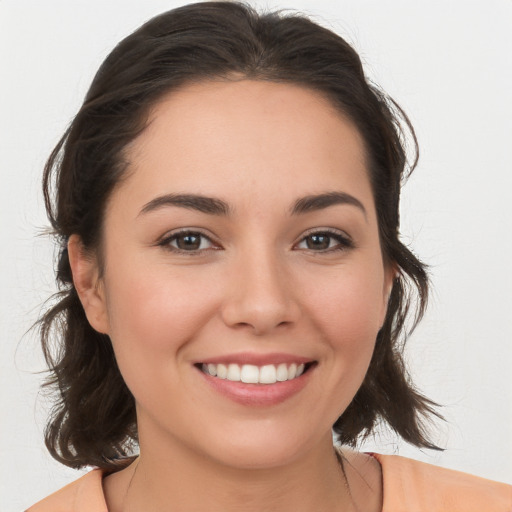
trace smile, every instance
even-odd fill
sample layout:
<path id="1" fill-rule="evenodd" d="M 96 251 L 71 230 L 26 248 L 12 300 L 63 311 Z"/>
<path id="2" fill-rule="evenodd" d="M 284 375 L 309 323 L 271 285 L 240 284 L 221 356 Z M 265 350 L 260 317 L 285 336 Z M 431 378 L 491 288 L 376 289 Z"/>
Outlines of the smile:
<path id="1" fill-rule="evenodd" d="M 299 377 L 304 373 L 306 366 L 304 363 L 293 363 L 289 364 L 283 363 L 277 365 L 269 364 L 263 366 L 259 366 L 248 364 L 241 365 L 232 363 L 230 364 L 216 364 L 208 363 L 200 366 L 203 373 L 221 379 L 225 379 L 234 382 L 240 382 L 250 384 L 274 384 L 277 382 L 283 382 L 293 380 Z"/>
<path id="2" fill-rule="evenodd" d="M 194 366 L 204 382 L 211 391 L 239 404 L 254 407 L 263 407 L 274 406 L 286 401 L 301 392 L 307 385 L 315 373 L 315 369 L 318 365 L 318 361 L 307 356 L 278 352 L 260 354 L 252 352 L 239 352 L 235 353 L 214 356 L 195 362 Z"/>

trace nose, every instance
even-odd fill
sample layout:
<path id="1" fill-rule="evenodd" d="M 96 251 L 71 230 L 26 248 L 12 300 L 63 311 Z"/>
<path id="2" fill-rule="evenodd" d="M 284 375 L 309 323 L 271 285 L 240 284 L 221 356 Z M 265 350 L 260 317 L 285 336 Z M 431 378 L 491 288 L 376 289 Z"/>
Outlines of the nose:
<path id="1" fill-rule="evenodd" d="M 229 289 L 223 304 L 222 315 L 224 323 L 232 328 L 244 328 L 251 331 L 255 335 L 260 336 L 271 333 L 274 329 L 295 324 L 300 316 L 300 309 L 296 296 L 297 291 L 294 287 L 294 281 L 290 272 L 286 271 L 285 264 L 269 251 L 260 251 L 249 254 L 240 255 L 237 262 L 230 268 Z"/>

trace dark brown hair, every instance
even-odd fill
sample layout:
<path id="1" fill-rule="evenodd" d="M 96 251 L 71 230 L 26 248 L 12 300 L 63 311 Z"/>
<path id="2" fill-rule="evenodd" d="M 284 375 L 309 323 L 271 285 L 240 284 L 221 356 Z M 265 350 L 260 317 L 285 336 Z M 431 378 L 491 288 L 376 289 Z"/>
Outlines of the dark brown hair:
<path id="1" fill-rule="evenodd" d="M 379 421 L 386 423 L 406 441 L 420 447 L 437 448 L 428 438 L 423 422 L 435 412 L 434 403 L 419 393 L 410 382 L 402 357 L 407 330 L 421 318 L 427 302 L 428 280 L 424 265 L 399 241 L 399 198 L 402 183 L 417 162 L 417 144 L 413 129 L 399 106 L 365 78 L 360 59 L 352 47 L 339 36 L 302 15 L 279 12 L 260 14 L 245 4 L 234 2 L 204 2 L 180 7 L 155 17 L 118 44 L 98 70 L 81 108 L 48 160 L 44 172 L 43 187 L 48 216 L 61 248 L 57 273 L 60 289 L 55 302 L 40 320 L 42 343 L 50 374 L 47 385 L 56 387 L 58 394 L 45 434 L 46 444 L 53 457 L 72 468 L 91 465 L 114 471 L 137 443 L 135 403 L 120 374 L 108 336 L 98 333 L 89 325 L 73 284 L 66 246 L 69 235 L 78 234 L 87 249 L 98 252 L 106 204 L 113 189 L 125 175 L 126 163 L 123 159 L 123 149 L 144 129 L 150 108 L 164 95 L 190 82 L 237 77 L 298 84 L 325 95 L 357 127 L 365 142 L 370 178 L 375 200 L 383 256 L 386 262 L 395 266 L 398 272 L 392 288 L 385 322 L 377 337 L 374 353 L 364 382 L 347 409 L 332 427 L 339 441 L 352 446 L 373 431 Z M 413 162 L 409 167 L 405 146 L 407 132 L 415 147 Z M 415 289 L 419 296 L 411 322 L 407 321 Z"/>

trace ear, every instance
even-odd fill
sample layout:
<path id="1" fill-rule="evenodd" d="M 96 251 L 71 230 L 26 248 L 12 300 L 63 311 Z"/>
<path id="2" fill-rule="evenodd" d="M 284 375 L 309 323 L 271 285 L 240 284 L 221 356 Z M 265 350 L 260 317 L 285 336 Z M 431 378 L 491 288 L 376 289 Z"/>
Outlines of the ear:
<path id="1" fill-rule="evenodd" d="M 103 281 L 100 277 L 100 272 L 97 257 L 86 250 L 79 236 L 73 235 L 69 238 L 68 245 L 68 250 L 69 260 L 73 278 L 73 282 L 81 302 L 90 325 L 97 331 L 104 334 L 109 334 L 109 325 Z"/>
<path id="2" fill-rule="evenodd" d="M 387 315 L 388 307 L 389 300 L 395 280 L 399 276 L 399 272 L 397 267 L 395 263 L 392 263 L 385 265 L 384 270 L 383 302 L 383 309 L 381 319 L 381 328 L 385 321 Z"/>

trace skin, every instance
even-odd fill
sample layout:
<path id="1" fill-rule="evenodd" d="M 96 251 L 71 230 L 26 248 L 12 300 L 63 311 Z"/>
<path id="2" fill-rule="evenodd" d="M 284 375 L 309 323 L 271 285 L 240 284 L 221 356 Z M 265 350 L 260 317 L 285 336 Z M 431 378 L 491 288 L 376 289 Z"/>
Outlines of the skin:
<path id="1" fill-rule="evenodd" d="M 95 257 L 84 250 L 77 235 L 70 238 L 69 251 L 75 284 L 91 325 L 111 338 L 121 372 L 136 401 L 141 455 L 135 464 L 103 480 L 107 501 L 111 512 L 147 510 L 295 510 L 380 510 L 382 497 L 380 467 L 375 460 L 363 454 L 348 453 L 347 476 L 352 496 L 347 490 L 332 447 L 331 427 L 359 389 L 369 365 L 377 333 L 384 321 L 394 271 L 383 264 L 376 215 L 361 137 L 355 127 L 319 94 L 296 85 L 246 80 L 208 82 L 190 85 L 168 95 L 153 108 L 148 128 L 127 148 L 128 174 L 110 196 L 105 214 L 102 247 L 104 266 L 101 270 Z M 285 352 L 317 361 L 303 390 L 276 405 L 253 407 L 237 403 L 213 390 L 193 364 L 210 357 L 241 352 L 260 354 Z M 221 199 L 229 205 L 230 215 L 213 215 L 170 204 L 143 213 L 145 205 L 166 193 L 200 194 Z M 347 202 L 291 216 L 290 209 L 298 198 L 337 190 L 356 198 L 361 207 Z M 205 235 L 198 250 L 179 253 L 169 236 L 184 227 Z M 309 245 L 311 233 L 324 233 L 326 229 L 334 230 L 350 241 L 349 245 L 327 237 L 327 246 Z"/>

